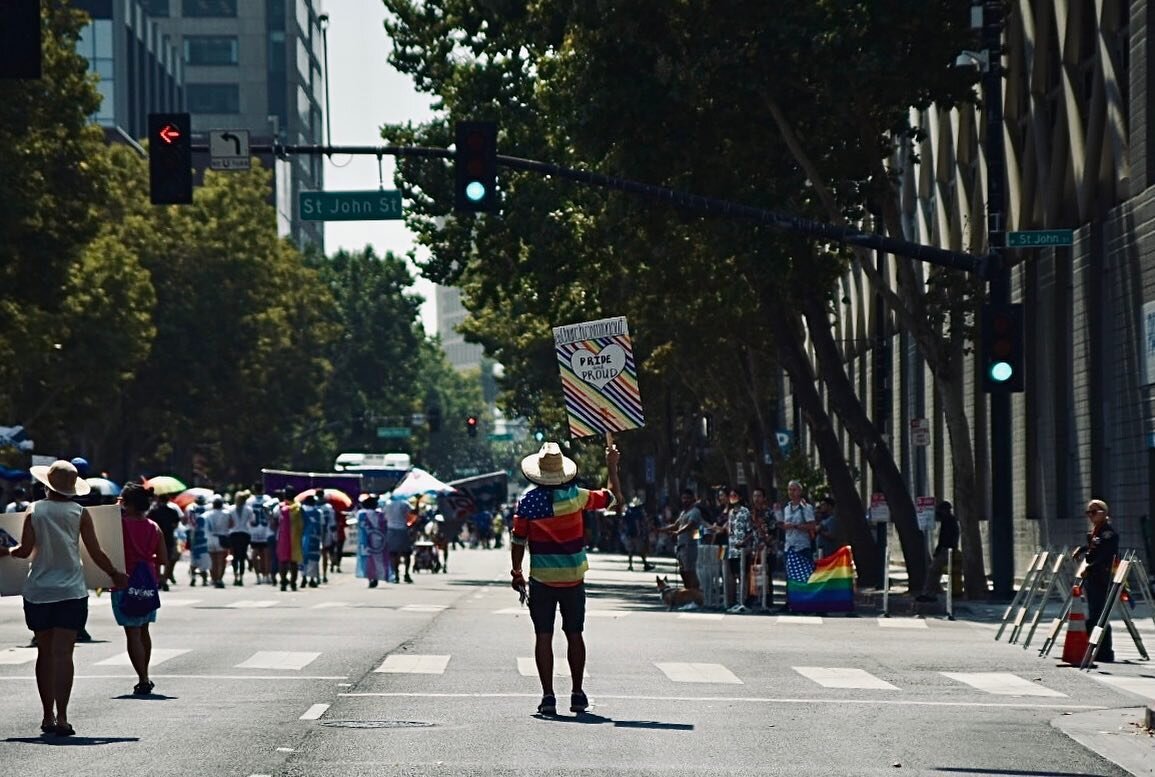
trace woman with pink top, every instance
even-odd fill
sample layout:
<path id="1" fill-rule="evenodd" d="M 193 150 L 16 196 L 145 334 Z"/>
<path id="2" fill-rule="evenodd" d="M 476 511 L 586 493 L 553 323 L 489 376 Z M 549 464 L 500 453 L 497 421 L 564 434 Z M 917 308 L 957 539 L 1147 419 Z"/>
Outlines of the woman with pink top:
<path id="1" fill-rule="evenodd" d="M 152 499 L 151 491 L 135 481 L 124 485 L 121 495 L 123 542 L 127 570 L 134 570 L 140 561 L 144 561 L 153 573 L 155 585 L 159 580 L 159 570 L 168 563 L 164 536 L 158 525 L 146 516 Z M 149 695 L 155 684 L 148 678 L 152 647 L 149 624 L 156 622 L 156 610 L 144 615 L 128 615 L 122 609 L 124 594 L 123 589 L 113 589 L 111 597 L 113 614 L 118 625 L 124 628 L 129 659 L 138 676 L 138 682 L 132 692 L 139 696 Z"/>

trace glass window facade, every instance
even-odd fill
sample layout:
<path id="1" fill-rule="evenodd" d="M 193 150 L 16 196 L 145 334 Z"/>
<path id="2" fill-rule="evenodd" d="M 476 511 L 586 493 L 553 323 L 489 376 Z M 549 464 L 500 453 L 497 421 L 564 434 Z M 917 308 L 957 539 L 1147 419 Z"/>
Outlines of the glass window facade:
<path id="1" fill-rule="evenodd" d="M 181 12 L 184 17 L 225 17 L 229 18 L 237 16 L 237 10 L 238 0 L 182 0 Z"/>
<path id="2" fill-rule="evenodd" d="M 98 90 L 102 96 L 102 103 L 93 118 L 102 125 L 109 126 L 115 124 L 115 103 L 116 87 L 113 54 L 113 23 L 111 19 L 101 19 L 97 18 L 83 27 L 80 31 L 77 43 L 77 52 L 89 62 L 89 70 L 99 76 Z"/>
<path id="3" fill-rule="evenodd" d="M 147 13 L 154 17 L 167 18 L 170 14 L 170 0 L 141 0 L 141 3 Z"/>
<path id="4" fill-rule="evenodd" d="M 235 114 L 240 113 L 240 94 L 239 85 L 234 83 L 218 83 L 214 84 L 189 84 L 186 88 L 186 95 L 188 110 L 192 113 L 215 114 Z"/>
<path id="5" fill-rule="evenodd" d="M 184 60 L 186 64 L 196 66 L 234 66 L 238 64 L 239 45 L 237 36 L 197 36 L 184 36 Z"/>

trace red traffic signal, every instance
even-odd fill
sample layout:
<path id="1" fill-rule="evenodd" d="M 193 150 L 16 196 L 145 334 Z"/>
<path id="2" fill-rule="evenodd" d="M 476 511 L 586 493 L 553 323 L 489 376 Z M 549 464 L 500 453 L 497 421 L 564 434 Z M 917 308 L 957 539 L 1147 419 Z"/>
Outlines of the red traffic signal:
<path id="1" fill-rule="evenodd" d="M 191 149 L 191 121 L 189 113 L 150 113 L 148 117 L 149 133 L 149 179 L 150 201 L 154 204 L 188 204 L 192 202 L 193 179 Z"/>
<path id="2" fill-rule="evenodd" d="M 467 432 L 470 437 L 476 437 L 478 426 L 478 418 L 475 416 L 470 416 L 466 418 L 466 424 Z"/>

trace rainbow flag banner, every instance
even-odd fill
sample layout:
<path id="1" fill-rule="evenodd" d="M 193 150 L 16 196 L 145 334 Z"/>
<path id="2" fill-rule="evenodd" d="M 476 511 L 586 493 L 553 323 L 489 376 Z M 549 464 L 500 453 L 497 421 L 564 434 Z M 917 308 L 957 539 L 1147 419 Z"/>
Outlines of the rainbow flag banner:
<path id="1" fill-rule="evenodd" d="M 571 437 L 583 437 L 644 427 L 644 416 L 627 322 L 624 316 L 555 327 L 553 331 Z"/>
<path id="2" fill-rule="evenodd" d="M 787 607 L 794 612 L 848 612 L 854 610 L 854 565 L 852 552 L 850 546 L 844 546 L 834 553 L 829 555 L 818 561 L 815 570 L 806 583 L 787 581 Z"/>

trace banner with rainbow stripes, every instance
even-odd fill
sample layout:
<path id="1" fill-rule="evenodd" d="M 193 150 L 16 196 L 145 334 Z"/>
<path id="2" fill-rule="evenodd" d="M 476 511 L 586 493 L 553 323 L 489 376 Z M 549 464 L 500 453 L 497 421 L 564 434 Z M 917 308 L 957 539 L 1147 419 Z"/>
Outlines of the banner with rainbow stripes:
<path id="1" fill-rule="evenodd" d="M 846 612 L 854 610 L 854 565 L 852 551 L 849 546 L 844 546 L 835 552 L 819 560 L 808 581 L 804 583 L 789 581 L 787 585 L 787 607 L 793 612 Z"/>
<path id="2" fill-rule="evenodd" d="M 624 316 L 555 327 L 553 331 L 571 437 L 583 437 L 644 427 L 644 415 L 627 321 Z"/>

